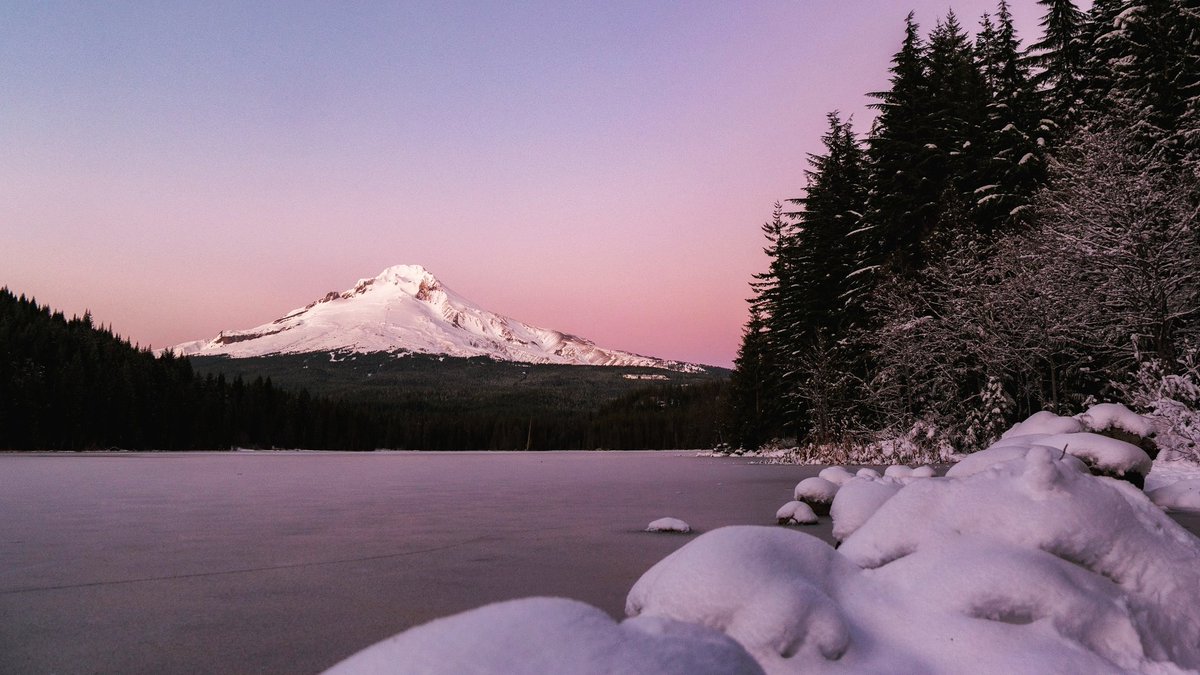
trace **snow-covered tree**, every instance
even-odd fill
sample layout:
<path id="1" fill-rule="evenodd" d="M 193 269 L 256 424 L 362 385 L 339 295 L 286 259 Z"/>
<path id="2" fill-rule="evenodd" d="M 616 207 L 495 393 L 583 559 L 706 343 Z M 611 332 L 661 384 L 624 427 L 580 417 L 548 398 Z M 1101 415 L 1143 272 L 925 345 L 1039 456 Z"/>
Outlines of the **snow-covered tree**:
<path id="1" fill-rule="evenodd" d="M 1095 349 L 1126 369 L 1147 358 L 1175 360 L 1181 344 L 1195 336 L 1200 308 L 1200 223 L 1194 196 L 1194 178 L 1153 154 L 1145 153 L 1134 131 L 1079 132 L 1051 163 L 1052 185 L 1037 199 L 1038 234 L 1043 240 L 1038 251 L 1044 260 L 1051 258 L 1069 265 L 1064 271 L 1081 294 L 1079 300 L 1104 319 L 1104 332 L 1095 336 Z"/>
<path id="2" fill-rule="evenodd" d="M 1023 219 L 1032 196 L 1044 180 L 1044 155 L 1050 130 L 1043 123 L 1040 104 L 1032 82 L 1028 66 L 1022 57 L 1020 44 L 1007 2 L 1000 0 L 995 25 L 986 14 L 977 38 L 976 57 L 989 94 L 982 138 L 986 160 L 975 182 L 973 214 L 979 230 L 986 233 L 1002 230 L 1011 231 Z"/>
<path id="3" fill-rule="evenodd" d="M 1043 38 L 1030 46 L 1029 62 L 1038 69 L 1033 79 L 1046 96 L 1046 108 L 1062 127 L 1067 128 L 1077 121 L 1081 106 L 1082 84 L 1085 57 L 1084 46 L 1081 38 L 1086 18 L 1073 0 L 1038 0 L 1038 4 L 1046 9 L 1040 24 L 1043 29 Z"/>

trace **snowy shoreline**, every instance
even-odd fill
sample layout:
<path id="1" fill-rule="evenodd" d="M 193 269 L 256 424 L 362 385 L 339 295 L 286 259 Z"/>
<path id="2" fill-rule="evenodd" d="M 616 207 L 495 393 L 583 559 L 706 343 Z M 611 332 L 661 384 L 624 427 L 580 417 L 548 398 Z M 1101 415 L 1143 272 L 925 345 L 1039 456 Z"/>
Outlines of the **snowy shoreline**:
<path id="1" fill-rule="evenodd" d="M 741 673 L 860 672 L 992 673 L 1105 672 L 1183 673 L 1200 670 L 1200 540 L 1175 522 L 1139 486 L 1144 479 L 1153 496 L 1173 486 L 1187 486 L 1200 472 L 1195 465 L 1152 461 L 1136 444 L 1101 434 L 1115 427 L 1121 434 L 1148 435 L 1143 419 L 1122 408 L 1096 406 L 1092 417 L 1064 418 L 1042 412 L 1009 430 L 999 441 L 934 478 L 931 471 L 891 466 L 884 474 L 865 468 L 854 474 L 829 470 L 796 486 L 796 500 L 780 510 L 780 522 L 802 523 L 794 504 L 807 507 L 831 496 L 836 548 L 790 527 L 734 526 L 706 532 L 652 566 L 629 590 L 625 620 L 618 624 L 579 602 L 550 598 L 530 598 L 495 604 L 430 622 L 373 645 L 333 667 L 329 673 L 402 672 L 737 672 Z"/>

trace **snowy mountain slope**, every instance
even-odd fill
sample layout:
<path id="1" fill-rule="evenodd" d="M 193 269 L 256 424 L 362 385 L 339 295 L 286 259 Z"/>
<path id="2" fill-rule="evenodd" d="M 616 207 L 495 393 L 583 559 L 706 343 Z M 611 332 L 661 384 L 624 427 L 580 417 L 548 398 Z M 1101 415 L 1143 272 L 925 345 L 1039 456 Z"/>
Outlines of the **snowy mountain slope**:
<path id="1" fill-rule="evenodd" d="M 333 292 L 270 323 L 246 330 L 224 331 L 215 338 L 180 344 L 172 348 L 175 353 L 188 356 L 225 355 L 236 358 L 286 353 L 333 352 L 415 352 L 462 357 L 487 356 L 498 360 L 558 364 L 651 367 L 690 372 L 703 371 L 700 366 L 650 357 L 600 347 L 585 339 L 553 330 L 535 327 L 483 309 L 451 290 L 420 265 L 399 265 L 390 267 L 374 278 L 360 280 L 353 288 L 341 293 Z"/>

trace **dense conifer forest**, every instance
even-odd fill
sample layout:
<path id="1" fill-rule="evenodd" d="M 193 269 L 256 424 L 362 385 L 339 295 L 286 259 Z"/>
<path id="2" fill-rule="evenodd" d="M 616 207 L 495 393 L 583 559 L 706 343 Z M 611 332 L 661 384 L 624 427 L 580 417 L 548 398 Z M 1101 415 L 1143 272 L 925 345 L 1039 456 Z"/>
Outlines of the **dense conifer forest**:
<path id="1" fill-rule="evenodd" d="M 878 117 L 862 137 L 839 112 L 829 113 L 823 151 L 810 156 L 802 196 L 777 204 L 763 229 L 770 266 L 753 280 L 750 313 L 732 379 L 730 437 L 749 448 L 774 440 L 817 448 L 876 443 L 885 438 L 940 439 L 966 451 L 980 448 L 1012 423 L 1035 411 L 1076 412 L 1089 400 L 1118 400 L 1146 412 L 1169 403 L 1185 410 L 1197 408 L 1197 317 L 1200 301 L 1200 9 L 1186 0 L 1096 0 L 1086 12 L 1071 0 L 1040 0 L 1042 36 L 1027 46 L 1015 30 L 1006 1 L 980 20 L 972 38 L 952 11 L 924 32 L 912 14 L 899 30 L 888 90 L 871 94 Z"/>
<path id="2" fill-rule="evenodd" d="M 719 440 L 720 399 L 727 383 L 724 377 L 689 377 L 650 386 L 623 378 L 620 372 L 607 373 L 602 380 L 618 383 L 591 394 L 600 375 L 589 378 L 566 367 L 550 367 L 549 373 L 527 374 L 536 366 L 492 363 L 467 364 L 472 372 L 455 375 L 452 365 L 440 371 L 436 359 L 410 359 L 405 365 L 417 364 L 420 378 L 379 377 L 380 387 L 349 386 L 344 377 L 335 385 L 320 386 L 320 378 L 330 379 L 328 371 L 309 382 L 324 390 L 315 396 L 294 377 L 283 377 L 284 387 L 273 383 L 267 361 L 255 364 L 207 364 L 199 372 L 188 359 L 141 349 L 95 323 L 89 314 L 72 319 L 3 288 L 0 292 L 0 450 L 218 450 L 233 447 L 362 450 L 381 448 L 432 450 L 656 449 L 710 447 Z M 524 373 L 529 384 L 518 391 L 486 385 L 497 372 Z M 272 366 L 301 373 L 304 357 L 285 358 Z M 555 388 L 537 382 L 543 378 L 559 383 Z M 248 370 L 226 376 L 223 370 Z M 396 361 L 385 355 L 374 360 Z"/>

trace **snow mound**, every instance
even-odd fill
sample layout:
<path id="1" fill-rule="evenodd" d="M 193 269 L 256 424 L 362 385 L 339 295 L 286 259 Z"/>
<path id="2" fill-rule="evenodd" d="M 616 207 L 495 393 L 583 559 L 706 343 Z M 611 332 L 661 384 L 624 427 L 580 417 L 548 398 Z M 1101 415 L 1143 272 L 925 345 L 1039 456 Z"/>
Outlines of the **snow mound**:
<path id="1" fill-rule="evenodd" d="M 932 467 L 925 465 L 913 469 L 910 475 L 913 478 L 928 478 L 933 477 L 937 474 Z"/>
<path id="2" fill-rule="evenodd" d="M 828 504 L 832 502 L 839 488 L 838 485 L 824 478 L 818 477 L 810 477 L 799 482 L 794 489 L 794 499 L 810 503 L 814 501 Z"/>
<path id="3" fill-rule="evenodd" d="M 1176 482 L 1147 492 L 1148 498 L 1159 507 L 1169 511 L 1200 511 L 1200 479 L 1189 479 Z"/>
<path id="4" fill-rule="evenodd" d="M 840 466 L 830 466 L 820 471 L 818 476 L 838 486 L 840 486 L 855 477 L 853 473 Z"/>
<path id="5" fill-rule="evenodd" d="M 1160 662 L 1170 661 L 1183 668 L 1200 668 L 1200 567 L 1200 542 L 1167 517 L 1138 490 L 1124 482 L 1091 476 L 1051 449 L 1035 446 L 1024 456 L 959 479 L 915 481 L 899 492 L 843 542 L 839 552 L 891 586 L 915 589 L 925 603 L 941 603 L 941 610 L 996 622 L 1010 631 L 1029 626 L 1021 632 L 1035 651 L 1059 642 L 1059 650 L 1080 646 L 1107 671 L 1173 672 Z M 918 566 L 928 564 L 929 574 L 917 573 Z M 1067 670 L 1082 672 L 1092 669 L 1078 666 Z"/>
<path id="6" fill-rule="evenodd" d="M 794 531 L 768 527 L 740 526 L 722 528 L 701 536 L 657 563 L 637 581 L 627 597 L 626 612 L 630 617 L 665 617 L 719 629 L 739 642 L 769 672 L 779 672 L 792 663 L 799 665 L 839 660 L 851 643 L 851 631 L 830 590 L 859 571 L 823 541 Z"/>
<path id="7" fill-rule="evenodd" d="M 1152 461 L 1148 454 L 1140 448 L 1127 442 L 1090 432 L 1051 435 L 1037 441 L 1038 445 L 1058 449 L 1081 459 L 1094 469 L 1119 476 L 1134 473 L 1144 476 L 1150 472 Z"/>
<path id="8" fill-rule="evenodd" d="M 877 470 L 870 468 L 861 468 L 855 473 L 855 477 L 872 479 L 881 477 L 881 474 Z"/>
<path id="9" fill-rule="evenodd" d="M 782 506 L 776 513 L 776 518 L 779 525 L 809 525 L 818 523 L 818 516 L 810 506 L 802 501 L 789 501 Z"/>
<path id="10" fill-rule="evenodd" d="M 830 514 L 833 520 L 833 535 L 836 540 L 843 541 L 861 526 L 887 501 L 901 489 L 902 484 L 896 480 L 885 478 L 856 478 L 845 484 L 839 489 L 831 507 Z"/>
<path id="11" fill-rule="evenodd" d="M 736 642 L 716 631 L 702 626 L 653 617 L 630 619 L 618 624 L 600 610 L 578 601 L 558 598 L 528 598 L 490 605 L 418 626 L 364 649 L 326 671 L 328 675 L 358 675 L 374 673 L 435 675 L 444 674 L 509 675 L 555 673 L 690 674 L 763 673 L 757 664 Z"/>
<path id="12" fill-rule="evenodd" d="M 1093 405 L 1086 411 L 1074 417 L 1088 430 L 1095 432 L 1102 432 L 1114 429 L 1126 432 L 1135 436 L 1143 438 L 1154 436 L 1156 431 L 1153 422 L 1148 418 L 1131 411 L 1123 405 L 1111 403 Z"/>
<path id="13" fill-rule="evenodd" d="M 1094 428 L 1109 432 L 1116 430 L 1136 438 L 1140 432 L 1152 433 L 1153 429 L 1147 420 L 1116 404 L 1101 404 L 1076 417 L 1061 417 L 1047 411 L 1041 411 L 1015 426 L 985 450 L 969 455 L 946 472 L 947 477 L 960 478 L 986 470 L 996 465 L 1025 457 L 1034 447 L 1048 448 L 1077 457 L 1094 473 L 1127 479 L 1140 487 L 1151 468 L 1152 460 L 1145 450 L 1124 440 L 1083 429 Z"/>
<path id="14" fill-rule="evenodd" d="M 690 525 L 684 521 L 676 518 L 668 517 L 653 520 L 647 527 L 645 531 L 650 532 L 667 532 L 690 533 L 691 529 Z"/>
<path id="15" fill-rule="evenodd" d="M 1034 434 L 1047 434 L 1045 435 L 1080 432 L 1084 430 L 1084 424 L 1077 419 L 1068 417 L 1061 417 L 1050 411 L 1038 411 L 1022 422 L 1015 425 L 1002 435 L 1001 440 Z"/>
<path id="16" fill-rule="evenodd" d="M 884 474 L 885 477 L 896 478 L 904 478 L 911 477 L 913 472 L 912 468 L 905 465 L 891 465 L 885 469 Z"/>

